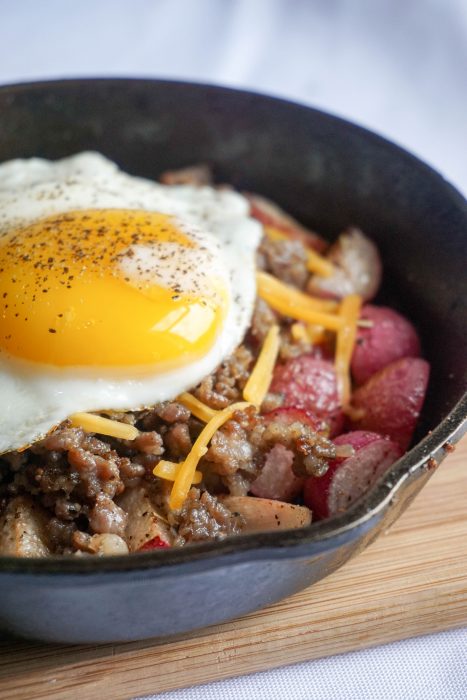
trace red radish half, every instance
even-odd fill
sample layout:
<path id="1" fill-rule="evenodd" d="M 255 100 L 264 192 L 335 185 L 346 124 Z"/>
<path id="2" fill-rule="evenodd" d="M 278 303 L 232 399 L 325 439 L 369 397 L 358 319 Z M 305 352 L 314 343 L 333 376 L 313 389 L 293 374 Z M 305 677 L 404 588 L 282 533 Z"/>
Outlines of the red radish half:
<path id="1" fill-rule="evenodd" d="M 406 357 L 418 357 L 420 353 L 420 342 L 414 326 L 403 316 L 391 308 L 366 305 L 362 310 L 360 318 L 371 322 L 371 328 L 359 327 L 351 362 L 351 369 L 354 380 L 358 385 L 362 384 L 378 371 L 394 361 Z"/>
<path id="2" fill-rule="evenodd" d="M 281 444 L 276 444 L 267 454 L 261 473 L 251 485 L 250 489 L 251 493 L 258 497 L 286 501 L 290 501 L 300 493 L 303 487 L 304 477 L 297 477 L 294 473 L 292 467 L 294 459 L 294 452 Z M 314 416 L 310 412 L 292 407 L 288 408 L 280 408 L 270 412 L 264 416 L 265 421 L 283 422 L 286 426 L 295 423 L 301 423 L 315 432 L 320 432 L 323 428 L 323 422 Z"/>
<path id="3" fill-rule="evenodd" d="M 264 465 L 260 474 L 252 484 L 250 490 L 252 494 L 258 497 L 284 501 L 288 502 L 294 499 L 301 491 L 303 487 L 304 479 L 295 475 L 292 469 L 294 458 L 294 453 L 281 444 L 276 444 L 268 453 Z"/>
<path id="4" fill-rule="evenodd" d="M 344 420 L 341 404 L 338 394 L 335 369 L 332 362 L 317 358 L 310 354 L 305 354 L 288 360 L 283 364 L 276 366 L 271 384 L 270 391 L 283 394 L 285 407 L 293 407 L 308 410 L 329 423 L 331 436 L 336 435 L 341 431 Z"/>
<path id="5" fill-rule="evenodd" d="M 383 472 L 402 455 L 402 450 L 395 442 L 376 433 L 365 431 L 355 431 L 338 436 L 334 441 L 336 445 L 349 445 L 356 451 L 352 456 L 345 458 L 337 458 L 331 462 L 325 475 L 321 477 L 311 477 L 307 479 L 304 489 L 304 502 L 312 510 L 315 517 L 321 519 L 342 513 L 357 499 L 366 492 Z"/>
<path id="6" fill-rule="evenodd" d="M 430 368 L 428 363 L 424 360 L 419 358 L 404 358 L 390 364 L 375 374 L 352 394 L 352 406 L 355 410 L 350 423 L 354 429 L 370 430 L 388 436 L 399 444 L 404 451 L 408 448 L 419 417 L 424 400 L 428 381 Z"/>

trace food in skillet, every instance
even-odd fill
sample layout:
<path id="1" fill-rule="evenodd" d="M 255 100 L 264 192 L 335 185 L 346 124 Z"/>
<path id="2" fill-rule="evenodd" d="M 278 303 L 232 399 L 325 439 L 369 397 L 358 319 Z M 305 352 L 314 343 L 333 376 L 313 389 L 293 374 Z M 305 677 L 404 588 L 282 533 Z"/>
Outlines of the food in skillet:
<path id="1" fill-rule="evenodd" d="M 26 556 L 61 554 L 116 554 L 179 546 L 260 530 L 303 527 L 315 519 L 343 513 L 408 447 L 423 403 L 429 372 L 413 325 L 394 310 L 370 304 L 381 279 L 381 262 L 375 245 L 357 229 L 348 229 L 331 247 L 264 198 L 210 186 L 206 167 L 166 173 L 160 184 L 128 176 L 99 154 L 85 153 L 53 163 L 43 160 L 11 161 L 0 166 L 0 387 L 2 398 L 0 441 L 0 554 Z"/>

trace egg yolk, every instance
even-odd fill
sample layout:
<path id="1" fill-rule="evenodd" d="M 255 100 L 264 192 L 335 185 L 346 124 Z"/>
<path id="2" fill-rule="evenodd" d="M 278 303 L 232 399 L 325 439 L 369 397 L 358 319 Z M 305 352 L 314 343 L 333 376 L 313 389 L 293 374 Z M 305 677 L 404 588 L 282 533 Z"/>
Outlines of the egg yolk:
<path id="1" fill-rule="evenodd" d="M 203 273 L 203 246 L 193 237 L 183 232 L 174 218 L 164 214 L 135 210 L 86 210 L 57 214 L 11 231 L 0 237 L 0 350 L 20 359 L 62 367 L 77 366 L 119 367 L 141 365 L 160 366 L 167 368 L 180 366 L 207 353 L 219 335 L 228 304 L 228 294 L 219 277 L 205 275 L 202 286 L 196 282 Z M 176 253 L 188 249 L 195 263 L 185 270 Z M 152 252 L 148 260 L 131 265 L 136 249 Z M 157 257 L 157 246 L 172 253 Z M 193 281 L 187 292 L 187 283 L 181 290 L 180 279 Z"/>

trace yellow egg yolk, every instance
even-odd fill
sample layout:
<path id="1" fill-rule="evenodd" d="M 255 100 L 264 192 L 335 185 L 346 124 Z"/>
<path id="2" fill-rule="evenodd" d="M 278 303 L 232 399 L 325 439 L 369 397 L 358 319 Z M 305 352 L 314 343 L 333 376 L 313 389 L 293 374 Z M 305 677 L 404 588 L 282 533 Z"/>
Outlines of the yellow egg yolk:
<path id="1" fill-rule="evenodd" d="M 173 217 L 158 213 L 136 210 L 85 210 L 57 214 L 16 229 L 0 236 L 0 350 L 20 359 L 62 367 L 81 366 L 120 367 L 141 365 L 168 368 L 180 366 L 207 353 L 219 335 L 228 303 L 228 294 L 219 277 L 208 277 L 208 288 L 195 282 L 202 269 L 203 247 L 195 238 L 182 231 Z M 152 251 L 151 264 L 155 266 L 154 273 L 146 261 L 128 268 L 136 249 Z M 177 250 L 188 250 L 202 262 L 184 270 L 183 263 L 177 262 Z M 192 289 L 181 288 L 178 279 L 194 279 Z M 162 285 L 158 274 L 164 267 L 171 270 L 169 285 L 166 273 Z M 170 256 L 157 256 L 157 246 L 171 250 Z"/>

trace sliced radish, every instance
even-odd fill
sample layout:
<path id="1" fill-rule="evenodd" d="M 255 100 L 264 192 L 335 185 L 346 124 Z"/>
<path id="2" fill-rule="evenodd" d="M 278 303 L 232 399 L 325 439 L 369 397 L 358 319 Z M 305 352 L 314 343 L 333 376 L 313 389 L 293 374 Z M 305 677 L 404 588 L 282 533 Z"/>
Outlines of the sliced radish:
<path id="1" fill-rule="evenodd" d="M 308 288 L 309 293 L 325 297 L 342 298 L 347 295 L 358 294 L 366 301 L 374 297 L 380 285 L 382 273 L 382 265 L 378 250 L 374 243 L 357 228 L 351 228 L 343 233 L 329 251 L 327 258 L 334 264 L 334 273 L 328 277 L 315 275 L 311 278 Z"/>
<path id="2" fill-rule="evenodd" d="M 245 496 L 222 496 L 218 498 L 231 512 L 241 514 L 246 521 L 242 532 L 247 533 L 263 531 L 274 531 L 305 527 L 311 523 L 311 512 L 307 507 L 290 504 L 275 500 Z"/>
<path id="3" fill-rule="evenodd" d="M 270 388 L 272 393 L 282 393 L 284 400 L 284 405 L 307 410 L 329 423 L 331 435 L 336 435 L 341 431 L 344 420 L 341 404 L 338 394 L 335 370 L 333 363 L 326 360 L 317 358 L 310 354 L 305 354 L 288 360 L 283 364 L 276 366 Z"/>
<path id="4" fill-rule="evenodd" d="M 279 443 L 271 449 L 268 453 L 263 467 L 261 473 L 251 485 L 250 490 L 253 495 L 262 498 L 275 499 L 288 502 L 294 499 L 301 491 L 303 487 L 304 479 L 295 475 L 292 468 L 294 457 L 294 453 Z"/>
<path id="5" fill-rule="evenodd" d="M 351 424 L 353 428 L 374 431 L 387 436 L 398 443 L 404 451 L 408 448 L 419 417 L 424 400 L 428 381 L 430 368 L 428 362 L 419 358 L 403 358 L 390 364 L 375 374 L 352 394 L 352 407 Z"/>
<path id="6" fill-rule="evenodd" d="M 276 444 L 267 454 L 261 473 L 251 485 L 250 490 L 252 494 L 258 497 L 286 501 L 291 501 L 301 492 L 305 478 L 296 476 L 293 470 L 294 452 L 281 444 Z M 294 407 L 285 408 L 281 407 L 263 415 L 264 420 L 289 425 L 300 423 L 315 432 L 324 432 L 326 424 L 310 412 L 305 410 Z"/>
<path id="7" fill-rule="evenodd" d="M 329 464 L 329 469 L 323 477 L 311 477 L 307 479 L 304 489 L 304 501 L 319 519 L 329 517 L 343 512 L 358 498 L 367 491 L 381 474 L 403 454 L 397 443 L 374 432 L 362 431 L 355 431 L 338 436 L 334 441 L 336 445 L 349 445 L 354 449 L 354 454 L 346 458 L 337 458 Z"/>
<path id="8" fill-rule="evenodd" d="M 358 330 L 351 363 L 352 374 L 355 382 L 359 385 L 367 381 L 372 375 L 392 362 L 405 357 L 418 357 L 420 353 L 420 342 L 414 326 L 403 316 L 391 308 L 374 306 L 369 304 L 363 307 L 360 318 L 371 323 L 370 327 L 360 327 Z"/>
<path id="9" fill-rule="evenodd" d="M 41 505 L 28 496 L 16 496 L 7 505 L 0 518 L 0 555 L 24 557 L 46 557 L 51 555 L 51 546 L 48 528 L 48 522 L 50 517 Z"/>
<path id="10" fill-rule="evenodd" d="M 128 515 L 125 536 L 130 552 L 145 550 L 147 544 L 150 549 L 156 548 L 148 545 L 152 542 L 162 541 L 169 547 L 173 538 L 168 523 L 163 519 L 154 505 L 148 492 L 143 486 L 128 489 L 117 499 L 119 505 Z"/>

